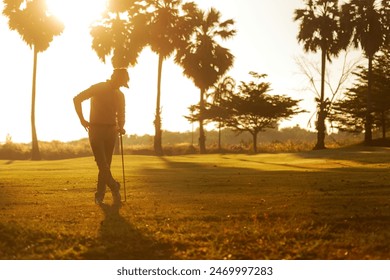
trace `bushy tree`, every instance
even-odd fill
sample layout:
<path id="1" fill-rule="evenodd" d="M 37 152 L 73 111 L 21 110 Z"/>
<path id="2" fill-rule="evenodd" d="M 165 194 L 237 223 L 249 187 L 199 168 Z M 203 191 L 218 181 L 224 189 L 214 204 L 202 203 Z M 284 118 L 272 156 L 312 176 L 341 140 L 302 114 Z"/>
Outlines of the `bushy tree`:
<path id="1" fill-rule="evenodd" d="M 257 153 L 257 139 L 258 133 L 268 128 L 276 128 L 280 120 L 287 119 L 296 114 L 303 112 L 298 106 L 299 100 L 294 100 L 289 97 L 281 95 L 270 95 L 271 88 L 269 83 L 262 81 L 267 75 L 251 72 L 251 73 L 253 80 L 249 82 L 241 82 L 236 92 L 232 92 L 225 99 L 221 100 L 220 105 L 224 114 L 228 113 L 225 117 L 226 126 L 231 128 L 239 133 L 248 132 L 252 135 L 253 141 L 253 151 Z"/>
<path id="2" fill-rule="evenodd" d="M 355 133 L 360 133 L 364 132 L 364 127 L 366 112 L 366 97 L 367 85 L 361 80 L 358 82 L 362 84 L 357 84 L 346 92 L 344 98 L 334 103 L 332 111 L 330 115 L 330 119 L 333 126 L 341 131 Z"/>
<path id="3" fill-rule="evenodd" d="M 343 131 L 359 133 L 364 132 L 366 128 L 367 104 L 367 94 L 369 79 L 369 73 L 368 69 L 364 67 L 360 67 L 358 72 L 355 74 L 358 78 L 354 86 L 347 91 L 343 100 L 337 102 L 332 113 L 332 120 L 337 128 Z M 382 137 L 385 138 L 390 119 L 390 51 L 387 49 L 382 49 L 384 50 L 374 57 L 371 78 L 371 105 L 372 123 L 373 129 L 382 127 Z"/>
<path id="4" fill-rule="evenodd" d="M 372 140 L 373 110 L 372 104 L 373 100 L 372 92 L 373 90 L 373 60 L 375 55 L 380 49 L 382 47 L 389 44 L 390 38 L 389 29 L 390 31 L 389 20 L 390 0 L 352 0 L 342 5 L 342 16 L 341 24 L 342 28 L 356 47 L 360 46 L 362 49 L 368 60 L 367 87 L 366 93 L 367 97 L 365 99 L 366 103 L 365 108 L 366 115 L 365 126 L 365 143 L 370 144 Z"/>

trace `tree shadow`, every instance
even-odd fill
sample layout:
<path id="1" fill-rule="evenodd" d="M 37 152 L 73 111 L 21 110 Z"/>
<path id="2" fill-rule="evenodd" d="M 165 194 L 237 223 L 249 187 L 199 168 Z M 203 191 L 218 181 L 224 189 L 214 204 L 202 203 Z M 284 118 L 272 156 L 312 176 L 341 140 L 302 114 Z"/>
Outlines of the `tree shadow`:
<path id="1" fill-rule="evenodd" d="M 329 149 L 297 153 L 300 157 L 309 159 L 312 158 L 326 159 L 339 160 L 347 160 L 365 164 L 375 163 L 380 164 L 385 164 L 390 162 L 390 148 L 378 147 L 374 147 L 358 146 L 356 147 L 349 147 L 345 148 Z"/>
<path id="2" fill-rule="evenodd" d="M 246 162 L 255 163 L 259 165 L 263 165 L 267 167 L 270 166 L 272 166 L 278 168 L 284 168 L 301 170 L 305 170 L 309 169 L 305 166 L 302 166 L 298 164 L 283 163 L 279 163 L 267 161 L 261 161 L 258 159 L 252 160 L 254 159 L 239 159 L 239 161 Z M 310 169 L 316 170 L 316 169 L 320 170 L 320 168 L 316 168 L 312 167 Z M 227 159 L 229 158 L 227 157 L 226 157 Z M 274 171 L 277 172 L 277 170 Z"/>
<path id="3" fill-rule="evenodd" d="M 171 245 L 167 243 L 162 243 L 153 239 L 151 235 L 147 237 L 147 233 L 142 233 L 136 228 L 119 213 L 120 208 L 102 203 L 101 208 L 104 214 L 104 220 L 101 222 L 98 239 L 95 245 L 90 247 L 88 251 L 84 255 L 84 259 L 95 259 L 116 260 L 120 259 L 125 260 L 138 260 L 161 259 L 171 259 L 175 258 L 172 253 Z"/>
<path id="4" fill-rule="evenodd" d="M 169 159 L 169 157 L 159 157 L 158 159 L 164 163 L 166 168 L 165 171 L 168 171 L 173 170 L 173 172 L 177 172 L 179 170 L 189 170 L 187 169 L 193 170 L 197 170 L 206 169 L 208 165 L 199 163 L 191 162 L 180 162 Z M 209 166 L 213 166 L 211 162 Z"/>

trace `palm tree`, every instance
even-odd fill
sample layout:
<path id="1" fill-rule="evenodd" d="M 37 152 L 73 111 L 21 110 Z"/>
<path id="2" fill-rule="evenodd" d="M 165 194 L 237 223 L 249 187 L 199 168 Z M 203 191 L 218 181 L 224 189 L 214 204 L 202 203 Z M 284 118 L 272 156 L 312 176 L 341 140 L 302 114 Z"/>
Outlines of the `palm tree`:
<path id="1" fill-rule="evenodd" d="M 3 14 L 9 18 L 9 28 L 18 32 L 23 40 L 29 47 L 33 49 L 33 70 L 32 91 L 31 114 L 32 142 L 32 160 L 39 160 L 41 159 L 35 123 L 35 109 L 36 89 L 37 63 L 38 53 L 43 52 L 48 49 L 54 37 L 60 35 L 64 29 L 64 25 L 53 16 L 48 14 L 45 0 L 4 0 L 4 7 Z"/>
<path id="2" fill-rule="evenodd" d="M 209 94 L 210 98 L 211 96 L 212 102 L 209 109 L 211 113 L 212 120 L 215 120 L 218 124 L 218 148 L 220 152 L 222 150 L 221 137 L 221 130 L 225 125 L 224 123 L 227 116 L 227 110 L 223 107 L 224 100 L 226 100 L 229 95 L 232 96 L 236 86 L 236 82 L 233 78 L 229 76 L 225 76 L 218 82 L 213 86 Z"/>
<path id="3" fill-rule="evenodd" d="M 108 9 L 101 19 L 94 24 L 91 29 L 91 35 L 93 39 L 92 44 L 92 48 L 97 54 L 100 59 L 105 63 L 107 56 L 111 56 L 111 62 L 114 68 L 127 68 L 136 65 L 138 56 L 146 45 L 146 40 L 143 28 L 148 20 L 144 12 L 144 7 L 135 1 L 129 0 L 124 1 L 116 0 L 110 0 L 108 4 Z"/>
<path id="4" fill-rule="evenodd" d="M 148 26 L 149 30 L 149 43 L 152 51 L 159 55 L 158 66 L 157 89 L 155 120 L 154 123 L 155 127 L 154 148 L 156 155 L 163 155 L 162 143 L 161 114 L 161 89 L 162 69 L 164 60 L 170 57 L 178 47 L 181 39 L 186 36 L 187 29 L 183 28 L 183 23 L 185 16 L 182 12 L 182 0 L 151 0 L 151 2 L 153 9 L 150 22 Z"/>
<path id="5" fill-rule="evenodd" d="M 372 83 L 373 61 L 375 55 L 389 38 L 389 18 L 390 0 L 384 0 L 380 1 L 374 0 L 351 0 L 350 2 L 343 5 L 342 10 L 343 14 L 341 23 L 343 28 L 351 39 L 355 47 L 361 46 L 365 55 L 368 60 L 368 85 L 366 102 L 365 135 L 365 143 L 369 145 L 372 141 L 372 124 L 373 120 L 372 111 Z"/>
<path id="6" fill-rule="evenodd" d="M 234 57 L 228 49 L 221 46 L 216 39 L 228 39 L 233 37 L 236 32 L 232 27 L 235 22 L 231 19 L 221 22 L 221 13 L 212 7 L 207 13 L 197 8 L 193 12 L 192 17 L 196 22 L 193 34 L 187 39 L 185 43 L 178 51 L 175 60 L 178 64 L 182 66 L 184 75 L 192 79 L 196 87 L 200 88 L 200 100 L 199 104 L 200 112 L 201 117 L 205 107 L 205 92 L 219 80 L 233 65 Z M 200 153 L 206 153 L 205 140 L 205 136 L 202 116 L 199 120 L 199 141 Z"/>
<path id="7" fill-rule="evenodd" d="M 314 52 L 321 51 L 321 86 L 320 95 L 317 100 L 318 106 L 318 112 L 316 128 L 317 128 L 317 142 L 314 149 L 325 149 L 325 137 L 326 129 L 325 122 L 328 114 L 327 109 L 328 105 L 325 99 L 325 80 L 326 60 L 331 61 L 331 56 L 337 56 L 342 49 L 348 47 L 340 28 L 340 14 L 338 0 L 306 0 L 306 9 L 296 9 L 294 19 L 295 21 L 300 20 L 300 29 L 297 37 L 298 41 L 303 43 L 305 52 L 313 51 Z"/>

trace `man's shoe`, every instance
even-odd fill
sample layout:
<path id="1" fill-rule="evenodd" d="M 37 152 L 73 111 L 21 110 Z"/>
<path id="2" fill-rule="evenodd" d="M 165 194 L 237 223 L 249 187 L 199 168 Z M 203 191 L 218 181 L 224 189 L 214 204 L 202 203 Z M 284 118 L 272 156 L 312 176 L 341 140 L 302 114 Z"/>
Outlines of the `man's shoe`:
<path id="1" fill-rule="evenodd" d="M 102 205 L 103 203 L 103 197 L 97 196 L 95 193 L 95 204 L 98 205 Z"/>
<path id="2" fill-rule="evenodd" d="M 95 203 L 96 205 L 100 205 L 104 204 L 102 199 L 95 198 Z"/>

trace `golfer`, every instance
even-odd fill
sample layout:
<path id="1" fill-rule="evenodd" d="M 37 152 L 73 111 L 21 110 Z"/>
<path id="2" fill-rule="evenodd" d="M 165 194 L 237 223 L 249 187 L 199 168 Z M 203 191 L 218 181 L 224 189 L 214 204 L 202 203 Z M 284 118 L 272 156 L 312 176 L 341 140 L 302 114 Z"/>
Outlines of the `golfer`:
<path id="1" fill-rule="evenodd" d="M 121 206 L 120 185 L 113 177 L 110 169 L 113 152 L 118 133 L 125 134 L 124 126 L 125 122 L 125 101 L 124 94 L 120 91 L 120 87 L 128 87 L 129 77 L 128 73 L 126 69 L 114 69 L 110 79 L 104 82 L 98 83 L 83 91 L 73 98 L 74 106 L 82 126 L 88 131 L 90 144 L 99 170 L 98 174 L 97 189 L 95 196 L 95 204 L 102 205 L 106 190 L 106 185 L 110 188 L 113 198 L 113 205 L 117 206 Z M 85 120 L 82 110 L 82 102 L 90 98 L 90 116 L 89 121 Z"/>

